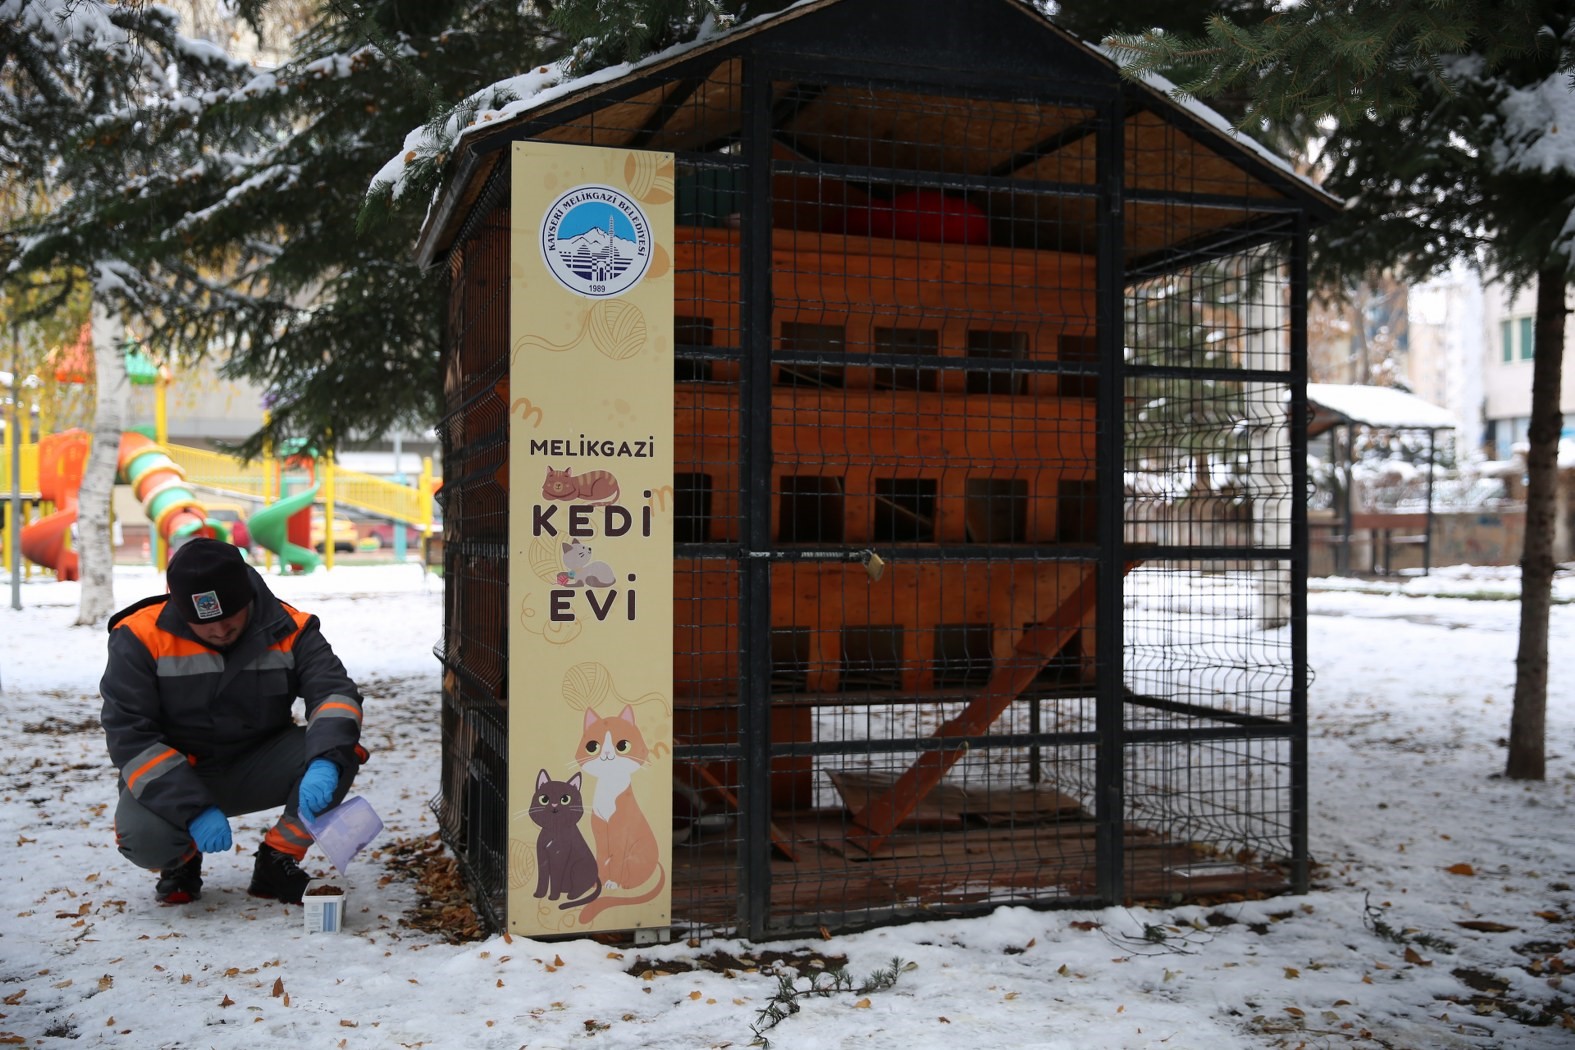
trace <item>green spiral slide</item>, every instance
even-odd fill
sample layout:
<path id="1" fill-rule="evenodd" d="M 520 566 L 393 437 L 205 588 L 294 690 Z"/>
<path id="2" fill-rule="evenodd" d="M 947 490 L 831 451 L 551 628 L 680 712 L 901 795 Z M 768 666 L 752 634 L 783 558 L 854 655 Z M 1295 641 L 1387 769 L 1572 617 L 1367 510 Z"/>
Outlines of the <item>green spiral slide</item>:
<path id="1" fill-rule="evenodd" d="M 282 498 L 251 515 L 247 522 L 253 542 L 279 556 L 287 571 L 306 573 L 314 571 L 321 563 L 321 558 L 315 551 L 291 542 L 288 537 L 288 521 L 294 514 L 311 506 L 321 485 L 320 481 L 306 489 Z"/>

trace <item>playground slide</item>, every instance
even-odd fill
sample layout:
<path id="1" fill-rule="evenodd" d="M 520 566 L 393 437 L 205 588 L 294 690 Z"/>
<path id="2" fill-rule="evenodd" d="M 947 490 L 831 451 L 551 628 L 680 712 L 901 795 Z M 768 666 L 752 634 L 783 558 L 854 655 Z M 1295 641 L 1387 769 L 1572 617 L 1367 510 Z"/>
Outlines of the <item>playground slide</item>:
<path id="1" fill-rule="evenodd" d="M 304 490 L 282 498 L 250 515 L 247 522 L 252 542 L 278 556 L 288 571 L 309 573 L 317 568 L 322 559 L 311 548 L 295 540 L 310 540 L 309 518 L 306 522 L 305 536 L 290 537 L 291 519 L 313 503 L 321 484 L 317 483 Z"/>
<path id="2" fill-rule="evenodd" d="M 76 580 L 80 574 L 78 554 L 68 545 L 70 527 L 77 520 L 79 491 L 92 436 L 79 428 L 44 437 L 39 443 L 39 486 L 41 498 L 53 502 L 57 510 L 20 530 L 22 554 L 36 564 L 52 569 L 64 580 Z M 117 481 L 130 485 L 159 535 L 172 546 L 189 536 L 198 535 L 228 539 L 223 523 L 208 519 L 203 505 L 186 485 L 182 470 L 170 460 L 164 449 L 140 433 L 123 432 L 118 452 Z"/>

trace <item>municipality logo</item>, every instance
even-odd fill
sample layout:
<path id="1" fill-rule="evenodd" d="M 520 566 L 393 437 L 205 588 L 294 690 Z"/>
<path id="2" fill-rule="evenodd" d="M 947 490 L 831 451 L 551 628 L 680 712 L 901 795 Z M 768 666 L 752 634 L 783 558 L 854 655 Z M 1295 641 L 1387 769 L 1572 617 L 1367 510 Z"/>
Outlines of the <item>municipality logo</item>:
<path id="1" fill-rule="evenodd" d="M 644 277 L 651 258 L 652 238 L 649 220 L 634 200 L 616 189 L 600 185 L 582 185 L 563 194 L 547 209 L 542 226 L 542 254 L 548 269 L 568 290 L 593 299 L 619 295 L 633 288 Z"/>

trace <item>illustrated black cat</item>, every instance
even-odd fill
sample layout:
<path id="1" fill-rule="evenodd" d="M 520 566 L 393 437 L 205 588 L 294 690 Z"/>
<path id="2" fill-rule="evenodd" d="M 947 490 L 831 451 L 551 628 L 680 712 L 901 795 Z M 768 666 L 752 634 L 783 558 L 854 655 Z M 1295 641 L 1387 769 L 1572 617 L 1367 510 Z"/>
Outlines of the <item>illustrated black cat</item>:
<path id="1" fill-rule="evenodd" d="M 595 855 L 580 829 L 579 823 L 584 813 L 580 773 L 576 773 L 566 781 L 554 781 L 543 768 L 539 773 L 529 811 L 530 817 L 541 829 L 536 845 L 538 880 L 534 896 L 556 901 L 561 895 L 570 898 L 559 905 L 560 910 L 577 907 L 594 900 L 601 894 L 602 884 Z"/>

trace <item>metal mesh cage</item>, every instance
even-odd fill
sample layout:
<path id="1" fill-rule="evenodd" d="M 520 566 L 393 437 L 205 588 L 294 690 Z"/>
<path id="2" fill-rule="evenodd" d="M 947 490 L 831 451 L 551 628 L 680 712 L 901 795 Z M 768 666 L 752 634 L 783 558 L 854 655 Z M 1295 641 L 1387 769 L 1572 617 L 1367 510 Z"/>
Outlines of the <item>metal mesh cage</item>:
<path id="1" fill-rule="evenodd" d="M 671 150 L 678 156 L 675 277 L 675 567 L 674 922 L 692 932 L 773 936 L 975 911 L 1001 903 L 1046 904 L 1251 894 L 1306 886 L 1305 779 L 1302 347 L 1305 217 L 1288 197 L 1187 124 L 1135 106 L 1118 80 L 1080 62 L 1014 71 L 1008 92 L 970 71 L 839 61 L 759 36 L 757 45 L 630 78 L 519 125 L 518 137 Z M 496 922 L 511 869 L 503 830 L 506 624 L 507 209 L 498 198 L 501 162 L 453 245 L 444 449 L 447 592 L 442 826 Z"/>

